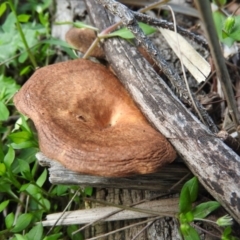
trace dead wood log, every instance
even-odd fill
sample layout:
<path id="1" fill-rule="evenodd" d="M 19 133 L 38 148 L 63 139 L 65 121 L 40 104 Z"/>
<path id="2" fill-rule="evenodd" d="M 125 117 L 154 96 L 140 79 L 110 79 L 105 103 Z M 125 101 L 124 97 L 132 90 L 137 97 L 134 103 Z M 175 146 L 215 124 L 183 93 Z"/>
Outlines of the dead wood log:
<path id="1" fill-rule="evenodd" d="M 156 216 L 169 216 L 176 214 L 178 211 L 179 198 L 173 198 L 171 199 L 163 199 L 155 201 L 148 202 L 142 203 L 132 208 L 136 208 L 140 211 L 123 210 L 121 212 L 119 208 L 113 206 L 103 207 L 98 207 L 89 209 L 85 209 L 65 212 L 63 216 L 60 215 L 63 213 L 55 213 L 47 215 L 47 219 L 42 222 L 43 226 L 53 226 L 61 216 L 61 220 L 57 222 L 57 225 L 66 225 L 79 224 L 83 224 L 98 220 L 102 218 L 102 221 L 116 221 L 134 219 L 144 218 L 148 218 Z M 116 211 L 120 211 L 110 217 L 105 217 Z"/>
<path id="2" fill-rule="evenodd" d="M 211 195 L 222 204 L 231 215 L 240 223 L 240 193 L 239 189 L 240 183 L 240 157 L 228 147 L 197 119 L 175 96 L 168 87 L 141 55 L 137 52 L 136 48 L 125 41 L 120 39 L 115 38 L 113 39 L 107 39 L 103 44 L 107 58 L 118 77 L 132 96 L 135 101 L 147 118 L 160 132 L 166 136 L 191 170 L 199 179 L 199 180 Z M 94 0 L 85 1 L 88 8 L 89 14 L 95 26 L 102 30 L 106 28 L 114 22 L 114 17 L 110 15 Z"/>
<path id="3" fill-rule="evenodd" d="M 72 185 L 89 186 L 103 188 L 117 188 L 134 189 L 145 190 L 158 191 L 165 193 L 169 192 L 170 188 L 174 186 L 171 192 L 179 192 L 184 182 L 183 180 L 180 184 L 175 184 L 180 180 L 184 178 L 186 182 L 185 175 L 189 178 L 191 177 L 187 168 L 183 163 L 177 162 L 164 167 L 161 172 L 152 174 L 121 178 L 108 178 L 95 176 L 83 175 L 66 169 L 63 165 L 56 161 L 47 158 L 41 153 L 37 153 L 37 159 L 41 165 L 49 167 L 49 179 L 51 183 L 56 184 L 65 184 Z"/>

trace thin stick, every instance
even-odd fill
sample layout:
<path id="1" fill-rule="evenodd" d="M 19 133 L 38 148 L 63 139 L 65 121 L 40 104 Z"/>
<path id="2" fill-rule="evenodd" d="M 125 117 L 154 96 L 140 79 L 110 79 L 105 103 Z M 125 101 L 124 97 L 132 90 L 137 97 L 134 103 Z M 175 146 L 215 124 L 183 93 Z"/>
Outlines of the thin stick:
<path id="1" fill-rule="evenodd" d="M 12 12 L 14 15 L 16 19 L 16 26 L 19 33 L 24 46 L 28 54 L 30 60 L 34 68 L 36 69 L 38 66 L 36 62 L 35 58 L 30 49 L 24 33 L 23 32 L 21 25 L 18 19 L 17 13 L 13 3 L 12 0 L 8 0 L 7 3 L 8 3 L 10 7 Z"/>
<path id="2" fill-rule="evenodd" d="M 67 205 L 63 211 L 62 213 L 54 224 L 47 233 L 46 236 L 48 236 L 59 221 L 67 210 L 70 205 L 79 192 L 81 188 L 79 188 L 74 194 L 70 201 L 69 201 Z"/>
<path id="3" fill-rule="evenodd" d="M 111 206 L 119 208 L 123 210 L 128 210 L 136 212 L 144 213 L 153 215 L 154 216 L 158 215 L 159 216 L 175 217 L 175 214 L 172 214 L 164 212 L 164 213 L 156 211 L 149 210 L 147 209 L 135 208 L 128 206 L 121 205 L 117 204 L 111 203 L 104 201 L 90 198 L 86 198 L 87 201 L 90 201 Z"/>
<path id="4" fill-rule="evenodd" d="M 190 98 L 195 111 L 198 115 L 202 122 L 206 125 L 208 125 L 207 124 L 202 116 L 201 112 L 199 111 L 197 105 L 196 107 L 195 99 L 194 99 L 189 86 L 186 75 L 185 69 L 183 64 L 182 55 L 182 51 L 181 51 L 179 42 L 177 30 L 176 23 L 175 15 L 171 7 L 170 6 L 166 6 L 169 8 L 172 15 L 174 26 L 174 31 L 176 34 L 177 42 L 177 46 L 180 56 L 180 62 L 183 74 L 183 78 L 185 82 L 186 87 Z"/>
<path id="5" fill-rule="evenodd" d="M 195 228 L 199 229 L 200 231 L 204 232 L 209 235 L 215 237 L 219 239 L 221 239 L 221 236 L 220 235 L 216 235 L 212 233 L 211 232 L 204 229 L 200 227 L 196 224 L 192 224 L 194 227 Z"/>
<path id="6" fill-rule="evenodd" d="M 162 0 L 155 2 L 146 6 L 146 7 L 140 9 L 139 12 L 143 13 L 148 11 L 159 6 L 160 5 L 168 3 L 170 0 Z"/>
<path id="7" fill-rule="evenodd" d="M 99 235 L 99 236 L 87 239 L 88 240 L 93 240 L 100 239 L 100 238 L 109 236 L 109 235 L 117 233 L 117 232 L 125 230 L 130 228 L 133 227 L 146 223 L 152 221 L 154 221 L 161 218 L 162 217 L 158 217 L 154 218 L 148 219 L 144 221 L 138 223 L 132 224 L 128 226 L 121 228 L 118 229 L 107 233 L 105 234 Z"/>
<path id="8" fill-rule="evenodd" d="M 90 56 L 92 52 L 95 48 L 100 40 L 97 36 L 94 41 L 93 41 L 91 45 L 88 49 L 87 51 L 82 58 L 85 59 L 86 59 Z"/>
<path id="9" fill-rule="evenodd" d="M 132 11 L 132 13 L 136 19 L 136 20 L 144 22 L 153 26 L 159 27 L 167 29 L 174 31 L 174 24 L 165 20 L 154 18 L 150 16 L 137 12 Z M 183 36 L 188 38 L 192 40 L 200 45 L 207 50 L 209 50 L 209 47 L 207 42 L 206 39 L 199 35 L 197 35 L 181 27 L 177 26 L 176 25 L 177 31 L 177 32 Z"/>
<path id="10" fill-rule="evenodd" d="M 150 222 L 144 227 L 141 229 L 142 230 L 138 232 L 131 240 L 136 240 L 138 236 L 142 233 L 148 228 L 155 222 L 155 220 L 151 222 Z"/>

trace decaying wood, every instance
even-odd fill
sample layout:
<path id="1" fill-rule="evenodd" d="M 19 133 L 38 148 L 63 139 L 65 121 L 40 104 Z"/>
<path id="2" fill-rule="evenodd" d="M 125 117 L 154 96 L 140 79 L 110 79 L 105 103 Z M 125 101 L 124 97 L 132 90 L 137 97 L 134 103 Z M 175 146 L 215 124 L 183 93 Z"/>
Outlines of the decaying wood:
<path id="1" fill-rule="evenodd" d="M 175 185 L 178 181 L 188 175 L 189 171 L 183 163 L 174 163 L 164 167 L 161 172 L 152 174 L 144 175 L 140 175 L 131 177 L 123 178 L 108 178 L 84 175 L 70 171 L 58 162 L 47 158 L 42 153 L 38 153 L 36 156 L 42 166 L 48 166 L 50 175 L 49 180 L 54 184 L 64 184 L 73 185 L 88 186 L 104 188 L 104 187 L 133 189 L 148 190 L 155 190 L 160 191 L 164 193 L 169 192 L 170 188 Z M 174 191 L 180 191 L 182 184 L 177 184 L 173 190 Z"/>
<path id="2" fill-rule="evenodd" d="M 194 94 L 190 92 L 184 81 L 180 76 L 176 70 L 169 64 L 165 60 L 160 52 L 148 37 L 144 33 L 142 29 L 139 26 L 137 21 L 141 21 L 147 23 L 151 23 L 152 19 L 148 17 L 144 14 L 139 13 L 137 14 L 126 7 L 122 4 L 118 3 L 113 0 L 98 0 L 101 4 L 113 14 L 121 18 L 122 23 L 132 32 L 140 46 L 144 48 L 148 53 L 154 61 L 154 62 L 162 71 L 167 78 L 168 78 L 169 82 L 177 95 L 181 100 L 183 102 L 189 105 L 198 116 L 201 121 L 209 127 L 213 133 L 217 133 L 218 131 L 217 127 L 213 121 L 209 116 L 206 111 L 196 98 Z"/>
<path id="3" fill-rule="evenodd" d="M 194 116 L 192 115 L 174 95 L 163 81 L 143 58 L 139 54 L 134 46 L 130 45 L 126 41 L 114 38 L 106 40 L 103 44 L 107 58 L 115 72 L 121 81 L 128 90 L 139 107 L 148 119 L 160 132 L 166 136 L 191 170 L 199 179 L 203 185 L 227 210 L 240 224 L 240 193 L 239 189 L 240 177 L 240 158 L 207 128 Z M 114 22 L 113 17 L 109 17 L 105 10 L 93 0 L 88 0 L 86 3 L 94 24 L 101 30 L 107 27 Z"/>
<path id="4" fill-rule="evenodd" d="M 104 217 L 109 215 L 114 212 L 119 211 L 119 208 L 115 207 L 100 207 L 89 209 L 80 210 L 72 211 L 68 211 L 61 215 L 61 213 L 56 213 L 47 215 L 47 219 L 42 222 L 43 226 L 53 226 L 60 216 L 61 218 L 57 223 L 57 225 L 66 225 L 79 224 L 83 224 L 102 219 L 102 221 L 115 221 L 135 219 L 143 218 L 147 218 L 157 216 L 167 216 L 176 214 L 178 212 L 178 208 L 179 198 L 173 198 L 171 199 L 164 199 L 156 201 L 146 202 L 138 205 L 134 207 L 137 211 L 125 210 L 121 211 L 113 215 L 106 218 Z"/>

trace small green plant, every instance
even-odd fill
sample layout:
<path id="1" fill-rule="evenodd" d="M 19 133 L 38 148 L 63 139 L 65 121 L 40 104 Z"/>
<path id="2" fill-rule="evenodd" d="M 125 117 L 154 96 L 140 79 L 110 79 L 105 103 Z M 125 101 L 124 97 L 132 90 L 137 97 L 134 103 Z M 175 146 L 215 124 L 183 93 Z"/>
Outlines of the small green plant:
<path id="1" fill-rule="evenodd" d="M 0 150 L 1 154 L 0 161 L 0 211 L 1 225 L 0 235 L 5 239 L 11 237 L 14 239 L 58 239 L 62 236 L 68 235 L 72 240 L 71 232 L 75 231 L 77 226 L 67 227 L 65 235 L 62 227 L 55 227 L 50 235 L 44 238 L 48 229 L 44 229 L 41 223 L 45 215 L 57 211 L 62 211 L 65 206 L 73 194 L 76 190 L 77 186 L 67 186 L 59 185 L 54 187 L 50 185 L 47 180 L 47 169 L 40 168 L 36 160 L 35 155 L 38 150 L 38 145 L 34 134 L 28 125 L 25 117 L 22 116 L 15 126 L 16 130 L 7 136 L 6 145 L 2 146 Z M 79 196 L 75 198 L 71 207 L 76 206 L 81 206 L 82 202 L 82 197 L 92 194 L 92 188 L 86 188 L 81 191 Z M 76 239 L 83 239 L 83 235 L 79 233 Z M 59 199 L 62 199 L 63 204 L 59 204 Z"/>
<path id="2" fill-rule="evenodd" d="M 36 66 L 43 66 L 49 63 L 56 52 L 50 47 L 53 45 L 60 45 L 67 52 L 71 54 L 66 43 L 52 38 L 50 35 L 50 25 L 48 7 L 52 1 L 48 0 L 36 1 L 38 0 L 27 1 L 18 5 L 17 1 L 8 0 L 0 3 L 0 19 L 2 24 L 0 28 L 0 122 L 0 234 L 0 239 L 27 240 L 32 239 L 36 240 L 49 239 L 53 240 L 68 236 L 69 239 L 83 239 L 83 235 L 79 233 L 73 236 L 70 234 L 77 229 L 76 225 L 65 227 L 54 227 L 50 234 L 46 236 L 48 229 L 42 226 L 41 221 L 45 219 L 46 214 L 63 211 L 63 210 L 76 191 L 77 186 L 62 186 L 64 185 L 52 186 L 48 181 L 48 177 L 47 170 L 39 166 L 36 160 L 35 154 L 39 151 L 37 138 L 32 126 L 29 126 L 30 121 L 24 116 L 19 116 L 14 107 L 12 100 L 14 94 L 33 72 Z M 74 199 L 69 209 L 81 208 L 83 204 L 83 197 L 87 195 L 91 196 L 92 192 L 92 188 L 84 188 Z"/>
<path id="3" fill-rule="evenodd" d="M 213 2 L 217 8 L 214 12 L 213 10 L 213 16 L 215 24 L 219 39 L 221 42 L 230 47 L 235 42 L 236 42 L 240 41 L 240 16 L 235 16 L 234 13 L 232 15 L 228 16 L 225 10 L 224 12 L 224 8 L 227 2 L 226 0 L 214 0 Z"/>
<path id="4" fill-rule="evenodd" d="M 205 219 L 208 215 L 221 206 L 218 202 L 214 201 L 210 201 L 202 203 L 196 206 L 192 204 L 197 200 L 199 184 L 198 183 L 198 178 L 194 177 L 186 182 L 183 187 L 180 194 L 179 208 L 179 212 L 178 217 L 180 224 L 180 232 L 185 240 L 201 240 L 197 231 L 192 225 L 194 221 L 201 221 L 210 222 L 218 225 L 223 227 L 228 226 L 224 229 L 221 240 L 235 240 L 236 238 L 231 235 L 232 230 L 231 228 L 232 222 L 232 218 L 228 216 L 221 217 L 215 222 Z"/>
<path id="5" fill-rule="evenodd" d="M 102 39 L 102 38 L 119 37 L 129 40 L 129 39 L 133 39 L 135 38 L 131 31 L 126 28 L 127 27 L 123 27 L 119 29 L 109 33 L 104 34 L 100 34 L 99 38 Z M 58 22 L 55 24 L 60 25 L 68 24 L 74 26 L 72 27 L 81 28 L 86 28 L 98 31 L 98 29 L 90 25 L 86 25 L 85 23 L 77 21 L 78 22 Z M 150 25 L 140 22 L 138 23 L 141 29 L 143 30 L 144 34 L 148 35 L 152 34 L 156 32 L 156 28 L 150 26 Z"/>
<path id="6" fill-rule="evenodd" d="M 2 24 L 0 27 L 0 71 L 6 75 L 9 75 L 9 67 L 14 67 L 16 73 L 20 75 L 12 77 L 17 78 L 22 77 L 16 81 L 21 81 L 25 77 L 29 77 L 37 67 L 48 65 L 55 54 L 55 51 L 50 47 L 53 45 L 57 45 L 61 47 L 63 51 L 67 52 L 71 57 L 75 56 L 69 50 L 69 45 L 58 39 L 53 38 L 50 33 L 50 22 L 48 8 L 52 1 L 50 0 L 35 1 L 30 1 L 25 4 L 20 4 L 16 6 L 13 4 L 12 0 L 8 0 L 0 4 L 0 16 Z"/>

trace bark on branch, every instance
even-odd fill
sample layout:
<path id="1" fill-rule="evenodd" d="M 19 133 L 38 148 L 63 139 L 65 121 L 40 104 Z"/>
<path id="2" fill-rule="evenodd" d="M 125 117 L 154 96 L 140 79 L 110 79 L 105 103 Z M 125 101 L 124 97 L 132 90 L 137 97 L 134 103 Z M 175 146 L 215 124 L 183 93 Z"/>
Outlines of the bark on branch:
<path id="1" fill-rule="evenodd" d="M 124 85 L 147 118 L 160 132 L 166 136 L 191 170 L 199 179 L 202 184 L 212 195 L 215 199 L 219 201 L 234 218 L 240 223 L 240 193 L 239 189 L 240 183 L 240 157 L 228 147 L 218 138 L 214 135 L 194 116 L 185 107 L 174 95 L 168 87 L 141 55 L 137 51 L 135 47 L 120 39 L 115 38 L 113 39 L 107 39 L 103 44 L 107 58 L 118 77 Z M 114 17 L 109 15 L 95 0 L 87 0 L 86 4 L 93 22 L 100 31 L 114 23 Z"/>

